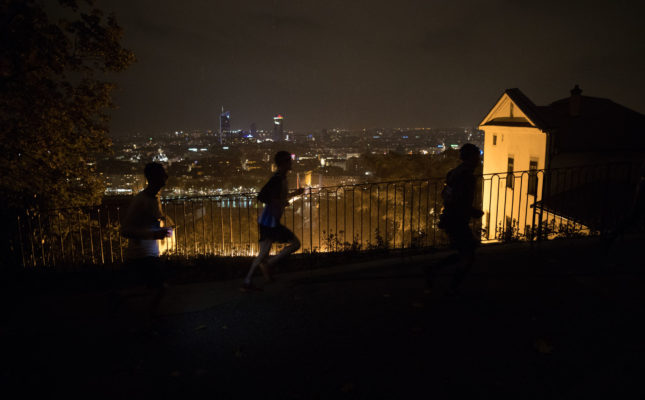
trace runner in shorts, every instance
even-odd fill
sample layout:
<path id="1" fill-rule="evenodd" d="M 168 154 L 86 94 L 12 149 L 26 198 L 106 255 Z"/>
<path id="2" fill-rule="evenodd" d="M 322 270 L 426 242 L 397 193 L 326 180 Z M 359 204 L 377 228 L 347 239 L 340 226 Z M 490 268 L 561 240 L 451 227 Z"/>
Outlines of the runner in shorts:
<path id="1" fill-rule="evenodd" d="M 126 262 L 125 268 L 129 275 L 134 276 L 135 283 L 143 285 L 149 290 L 153 292 L 153 298 L 150 304 L 148 317 L 150 322 L 154 317 L 165 292 L 165 286 L 160 257 L 159 241 L 168 237 L 172 232 L 170 226 L 173 222 L 163 213 L 159 196 L 160 190 L 165 186 L 168 176 L 163 166 L 155 161 L 145 165 L 144 174 L 148 184 L 144 190 L 134 196 L 129 206 L 121 228 L 122 235 L 127 238 L 129 243 L 125 254 Z M 111 308 L 116 308 L 123 299 L 118 286 L 111 294 Z"/>
<path id="2" fill-rule="evenodd" d="M 266 205 L 258 221 L 260 237 L 259 242 L 259 253 L 252 263 L 249 271 L 240 289 L 245 292 L 262 290 L 251 283 L 255 270 L 259 266 L 266 280 L 272 282 L 271 266 L 300 248 L 300 242 L 293 232 L 280 223 L 281 218 L 290 198 L 302 194 L 305 190 L 300 188 L 290 193 L 288 191 L 287 174 L 292 168 L 292 161 L 291 154 L 285 151 L 279 151 L 274 158 L 277 170 L 260 192 L 258 199 Z M 268 257 L 273 243 L 289 243 L 278 254 L 270 258 Z"/>

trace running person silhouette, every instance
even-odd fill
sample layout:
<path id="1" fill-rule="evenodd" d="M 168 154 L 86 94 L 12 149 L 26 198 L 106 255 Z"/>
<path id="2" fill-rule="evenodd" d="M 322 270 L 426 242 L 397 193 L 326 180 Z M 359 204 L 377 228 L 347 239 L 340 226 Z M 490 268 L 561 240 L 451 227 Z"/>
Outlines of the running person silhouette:
<path id="1" fill-rule="evenodd" d="M 240 290 L 247 292 L 261 290 L 252 283 L 253 274 L 259 265 L 266 280 L 272 282 L 271 266 L 300 248 L 300 242 L 294 233 L 280 223 L 281 218 L 290 198 L 301 194 L 305 191 L 302 187 L 290 193 L 288 191 L 287 176 L 292 167 L 291 154 L 285 151 L 280 151 L 275 154 L 274 160 L 277 171 L 264 186 L 258 196 L 258 200 L 266 204 L 258 222 L 260 235 L 259 242 L 259 253 L 252 263 L 247 275 Z M 289 243 L 274 257 L 269 258 L 271 247 L 274 242 L 281 243 Z"/>
<path id="2" fill-rule="evenodd" d="M 129 206 L 121 230 L 122 235 L 128 238 L 129 244 L 125 254 L 127 269 L 136 274 L 136 281 L 155 291 L 153 298 L 149 307 L 149 318 L 153 319 L 165 292 L 165 286 L 160 257 L 159 241 L 168 237 L 172 231 L 169 227 L 172 223 L 168 217 L 164 215 L 159 197 L 160 190 L 165 186 L 168 176 L 162 165 L 154 161 L 145 165 L 144 174 L 147 181 L 147 187 L 135 196 Z"/>
<path id="3" fill-rule="evenodd" d="M 468 143 L 460 147 L 460 158 L 463 163 L 447 173 L 445 186 L 441 193 L 444 205 L 438 226 L 448 234 L 451 246 L 458 251 L 437 264 L 425 267 L 426 283 L 428 289 L 432 289 L 436 270 L 449 265 L 456 265 L 456 271 L 451 281 L 449 294 L 456 294 L 459 286 L 473 265 L 476 247 L 478 246 L 478 241 L 474 236 L 469 225 L 470 219 L 479 218 L 484 214 L 481 210 L 473 207 L 475 192 L 475 181 L 474 170 L 480 165 L 480 149 L 475 145 Z"/>

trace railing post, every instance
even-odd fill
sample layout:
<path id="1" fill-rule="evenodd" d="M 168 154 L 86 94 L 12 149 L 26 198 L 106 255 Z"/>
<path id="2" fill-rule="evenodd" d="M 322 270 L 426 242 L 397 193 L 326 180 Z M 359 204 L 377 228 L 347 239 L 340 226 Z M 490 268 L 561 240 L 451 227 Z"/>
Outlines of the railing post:
<path id="1" fill-rule="evenodd" d="M 100 207 L 97 207 L 97 212 L 99 231 L 99 241 L 100 245 L 101 263 L 105 264 L 104 250 L 103 245 L 103 232 L 102 228 L 101 219 Z"/>
<path id="2" fill-rule="evenodd" d="M 338 237 L 338 192 L 338 188 L 336 188 L 335 193 L 335 197 L 334 202 L 335 200 L 335 237 L 336 239 L 334 243 L 334 250 L 337 250 L 337 243 L 339 242 Z"/>
<path id="3" fill-rule="evenodd" d="M 109 208 L 106 208 L 106 213 L 108 233 L 109 246 L 110 254 L 110 261 L 113 265 L 114 261 L 113 251 L 112 234 L 112 230 L 110 218 Z"/>
<path id="4" fill-rule="evenodd" d="M 77 214 L 77 220 L 79 232 L 79 237 L 81 249 L 81 260 L 83 260 L 83 262 L 85 258 L 84 249 L 84 242 L 82 233 L 81 214 L 82 213 L 80 207 Z"/>
<path id="5" fill-rule="evenodd" d="M 210 221 L 211 237 L 210 244 L 211 254 L 215 255 L 215 230 L 214 213 L 213 198 L 211 197 L 209 198 L 210 208 Z"/>
<path id="6" fill-rule="evenodd" d="M 39 231 L 40 240 L 41 254 L 41 258 L 44 268 L 46 265 L 44 244 L 45 246 L 45 240 L 43 236 L 42 222 L 41 217 L 41 213 L 37 212 Z"/>
<path id="7" fill-rule="evenodd" d="M 24 249 L 23 242 L 22 238 L 23 240 L 21 225 L 20 215 L 18 213 L 17 218 L 18 236 L 18 240 L 20 248 L 21 257 L 22 263 L 23 268 L 26 268 L 26 263 Z"/>
<path id="8" fill-rule="evenodd" d="M 404 181 L 402 187 L 403 185 L 402 206 L 402 216 L 401 220 L 402 224 L 402 234 L 401 249 L 405 249 L 405 229 L 406 207 L 406 184 Z"/>
<path id="9" fill-rule="evenodd" d="M 347 242 L 348 243 L 346 238 L 348 229 L 347 226 L 347 192 L 346 187 L 343 187 L 343 240 L 343 248 Z"/>
<path id="10" fill-rule="evenodd" d="M 57 211 L 57 217 L 59 238 L 61 251 L 61 262 L 65 263 L 65 253 L 64 240 L 63 235 L 61 218 L 60 211 Z"/>
<path id="11" fill-rule="evenodd" d="M 312 254 L 314 249 L 313 242 L 313 194 L 311 190 L 311 188 L 309 188 L 308 199 L 309 197 L 309 217 L 310 225 L 309 223 L 310 230 L 310 251 Z M 304 203 L 304 198 L 303 201 Z"/>
<path id="12" fill-rule="evenodd" d="M 385 198 L 386 202 L 385 203 L 385 233 L 384 231 L 385 239 L 385 244 L 386 248 L 389 248 L 388 229 L 388 215 L 389 195 L 389 183 L 387 183 L 386 186 L 386 194 Z"/>
<path id="13" fill-rule="evenodd" d="M 123 250 L 121 234 L 120 229 L 119 229 L 117 233 L 119 242 L 119 247 L 120 261 L 122 262 L 124 261 L 123 256 Z M 117 213 L 117 221 L 120 228 L 120 220 L 121 222 L 120 215 L 120 207 L 118 206 L 116 207 Z"/>
<path id="14" fill-rule="evenodd" d="M 430 237 L 431 233 L 430 228 L 430 185 L 431 181 L 429 180 L 427 181 L 426 190 L 426 202 L 425 225 L 425 231 L 426 233 L 425 246 L 428 247 L 430 242 Z M 433 209 L 433 213 L 434 215 L 434 211 Z"/>
<path id="15" fill-rule="evenodd" d="M 67 212 L 67 232 L 69 232 L 69 239 L 71 248 L 71 252 L 72 264 L 76 264 L 76 250 L 74 242 L 73 234 L 72 217 L 72 211 Z"/>
<path id="16" fill-rule="evenodd" d="M 368 246 L 372 244 L 371 238 L 372 236 L 372 190 L 373 184 L 369 184 L 369 193 L 368 220 Z"/>
<path id="17" fill-rule="evenodd" d="M 51 261 L 51 266 L 55 268 L 56 266 L 56 258 L 57 254 L 55 248 L 56 239 L 54 236 L 54 226 L 52 220 L 52 216 L 48 214 L 47 217 L 47 221 L 45 225 L 46 226 L 45 231 L 49 240 L 50 246 L 49 246 L 46 259 Z"/>
<path id="18" fill-rule="evenodd" d="M 326 192 L 326 203 L 327 213 L 326 211 L 327 219 L 326 223 L 327 233 L 327 238 L 329 238 L 331 233 L 330 226 L 330 216 L 329 195 L 329 190 L 326 189 L 325 194 Z M 331 242 L 327 241 L 328 246 L 327 247 L 327 252 L 331 251 L 330 246 Z"/>
<path id="19" fill-rule="evenodd" d="M 355 186 L 353 186 L 351 192 L 352 190 L 352 208 L 351 212 L 352 218 L 351 223 L 352 221 L 352 232 L 350 240 L 351 240 L 351 242 L 352 246 L 354 242 L 355 230 Z"/>
<path id="20" fill-rule="evenodd" d="M 436 240 L 437 226 L 436 222 L 437 210 L 437 191 L 438 187 L 437 186 L 437 182 L 435 182 L 434 185 L 434 198 L 433 219 L 433 246 L 436 247 Z"/>
<path id="21" fill-rule="evenodd" d="M 360 198 L 360 229 L 360 247 L 362 250 L 363 246 L 363 215 L 364 201 L 364 197 L 365 187 L 361 185 Z"/>
<path id="22" fill-rule="evenodd" d="M 541 242 L 542 240 L 542 229 L 544 214 L 544 201 L 545 197 L 544 190 L 544 186 L 543 189 L 542 195 L 540 201 L 540 208 L 538 221 L 537 238 L 537 242 Z M 550 183 L 550 178 L 549 181 Z"/>
<path id="23" fill-rule="evenodd" d="M 202 248 L 202 254 L 204 255 L 207 253 L 206 248 L 206 241 L 207 243 L 206 236 L 205 228 L 206 218 L 206 208 L 204 204 L 204 200 L 202 197 L 201 201 L 202 221 L 202 239 L 203 243 Z"/>
<path id="24" fill-rule="evenodd" d="M 396 250 L 396 198 L 397 192 L 396 187 L 396 183 L 394 183 L 394 200 L 392 204 L 392 212 L 393 210 L 392 217 L 392 248 Z"/>
<path id="25" fill-rule="evenodd" d="M 375 230 L 376 235 L 375 239 L 376 239 L 378 243 L 378 236 L 380 236 L 380 186 L 381 185 L 377 184 L 377 205 L 376 226 L 376 232 Z"/>

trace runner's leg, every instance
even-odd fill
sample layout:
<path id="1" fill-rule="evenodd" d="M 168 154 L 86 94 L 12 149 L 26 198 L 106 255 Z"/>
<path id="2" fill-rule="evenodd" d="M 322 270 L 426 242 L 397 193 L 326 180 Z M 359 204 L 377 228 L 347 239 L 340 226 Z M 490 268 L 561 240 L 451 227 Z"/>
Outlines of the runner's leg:
<path id="1" fill-rule="evenodd" d="M 252 277 L 256 269 L 260 264 L 262 262 L 267 258 L 271 250 L 272 242 L 270 239 L 265 239 L 259 242 L 259 252 L 258 256 L 254 259 L 252 263 L 249 271 L 244 281 L 245 284 L 250 284 L 252 280 Z"/>
<path id="2" fill-rule="evenodd" d="M 296 251 L 300 248 L 301 244 L 298 238 L 294 236 L 288 243 L 290 243 L 282 249 L 278 254 L 271 258 L 267 261 L 267 265 L 272 265 L 278 262 L 287 256 Z"/>
<path id="3" fill-rule="evenodd" d="M 456 246 L 458 250 L 458 262 L 456 266 L 456 270 L 453 276 L 450 287 L 452 292 L 455 293 L 473 266 L 475 255 L 475 250 L 477 246 L 477 242 L 468 226 L 466 224 L 459 232 L 459 234 L 456 238 Z"/>

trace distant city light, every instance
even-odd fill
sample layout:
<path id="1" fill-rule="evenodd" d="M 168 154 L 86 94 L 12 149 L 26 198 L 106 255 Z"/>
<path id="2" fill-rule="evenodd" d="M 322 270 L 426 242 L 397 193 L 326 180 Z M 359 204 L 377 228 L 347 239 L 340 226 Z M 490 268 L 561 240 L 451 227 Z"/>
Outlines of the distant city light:
<path id="1" fill-rule="evenodd" d="M 117 189 L 112 188 L 108 188 L 104 191 L 107 193 L 117 193 L 121 194 L 126 193 L 132 193 L 133 191 L 132 189 L 116 188 Z"/>
<path id="2" fill-rule="evenodd" d="M 271 160 L 272 147 L 261 145 L 279 141 L 289 140 L 294 144 L 289 153 L 293 162 L 302 163 L 305 170 L 319 168 L 314 179 L 310 178 L 308 185 L 319 188 L 328 185 L 358 183 L 376 178 L 375 171 L 366 170 L 350 160 L 360 159 L 362 154 L 370 154 L 379 157 L 395 152 L 428 156 L 439 154 L 444 150 L 450 148 L 456 149 L 472 137 L 474 143 L 483 149 L 481 135 L 464 133 L 462 129 L 449 129 L 433 131 L 433 136 L 420 133 L 422 129 L 428 132 L 429 128 L 371 129 L 352 130 L 335 128 L 324 129 L 320 137 L 311 131 L 282 131 L 285 117 L 277 113 L 273 115 L 275 125 L 269 130 L 227 130 L 227 142 L 214 144 L 211 135 L 204 135 L 208 130 L 171 131 L 159 137 L 148 137 L 149 133 L 139 133 L 132 139 L 127 138 L 120 143 L 113 159 L 127 164 L 134 163 L 138 164 L 146 160 L 161 162 L 167 165 L 172 164 L 178 175 L 178 179 L 172 183 L 173 187 L 164 188 L 164 196 L 216 195 L 245 192 L 252 193 L 260 188 L 253 186 L 246 187 L 228 186 L 233 182 L 237 183 L 236 172 L 262 170 Z M 104 178 L 107 182 L 106 195 L 129 194 L 138 192 L 144 184 L 140 173 L 133 173 L 130 165 L 123 165 L 123 170 L 116 174 L 106 174 Z M 211 149 L 229 152 L 241 145 L 247 147 L 250 143 L 257 147 L 258 152 L 242 161 L 230 161 L 218 160 L 218 155 L 209 153 Z M 322 139 L 328 141 L 323 148 L 313 145 Z M 225 169 L 211 168 L 214 163 L 225 164 Z M 339 170 L 345 170 L 344 175 L 338 175 Z M 414 140 L 414 146 L 409 146 L 410 139 Z M 193 157 L 184 152 L 195 152 Z"/>

